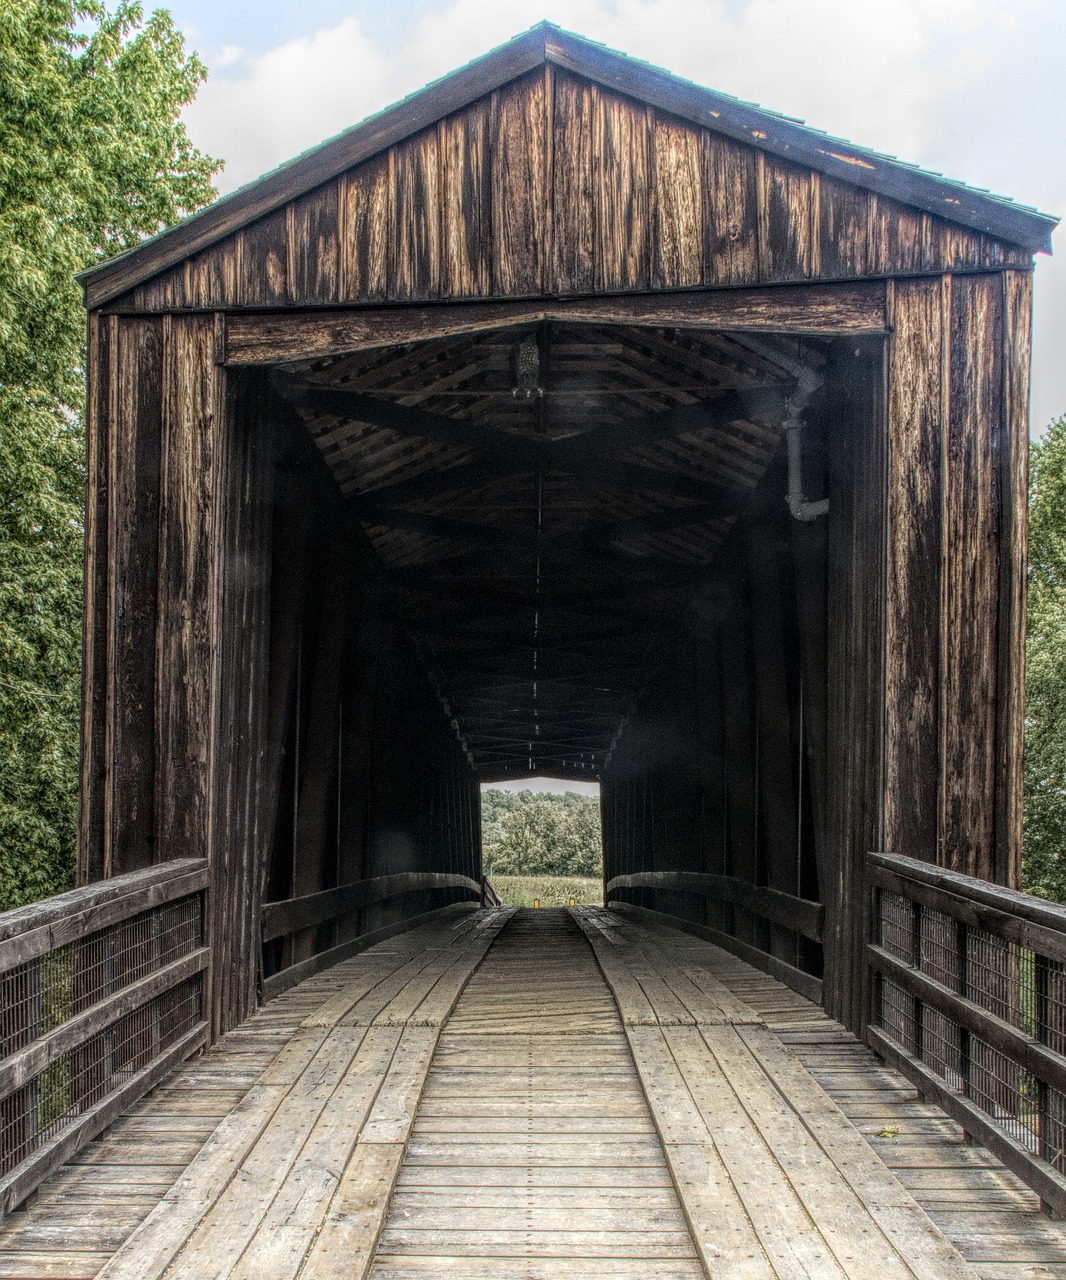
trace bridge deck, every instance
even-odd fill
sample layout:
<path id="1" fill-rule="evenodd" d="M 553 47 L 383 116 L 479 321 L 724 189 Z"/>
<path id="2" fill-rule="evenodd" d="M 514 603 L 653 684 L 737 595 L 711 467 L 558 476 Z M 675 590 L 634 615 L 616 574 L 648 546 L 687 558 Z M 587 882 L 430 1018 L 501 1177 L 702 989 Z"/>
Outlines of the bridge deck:
<path id="1" fill-rule="evenodd" d="M 988 1280 L 1066 1280 L 1066 1232 L 1041 1214 L 1034 1195 L 812 1004 L 765 975 L 689 935 L 600 911 L 517 913 L 506 910 L 454 914 L 376 947 L 279 997 L 199 1059 L 188 1064 L 42 1187 L 38 1202 L 0 1228 L 0 1277 L 53 1277 L 57 1280 L 246 1276 L 397 1279 L 434 1274 L 470 1277 L 659 1276 L 714 1276 L 984 1277 Z"/>

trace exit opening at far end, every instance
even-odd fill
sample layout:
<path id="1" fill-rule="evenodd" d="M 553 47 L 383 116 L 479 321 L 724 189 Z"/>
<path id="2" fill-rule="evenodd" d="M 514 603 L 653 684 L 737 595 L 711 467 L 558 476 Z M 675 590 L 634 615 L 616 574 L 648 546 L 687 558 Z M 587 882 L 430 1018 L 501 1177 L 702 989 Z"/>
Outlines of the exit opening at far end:
<path id="1" fill-rule="evenodd" d="M 603 857 L 599 784 L 539 777 L 515 782 L 484 784 L 481 789 L 482 867 L 504 905 L 547 908 L 574 905 L 603 905 Z"/>

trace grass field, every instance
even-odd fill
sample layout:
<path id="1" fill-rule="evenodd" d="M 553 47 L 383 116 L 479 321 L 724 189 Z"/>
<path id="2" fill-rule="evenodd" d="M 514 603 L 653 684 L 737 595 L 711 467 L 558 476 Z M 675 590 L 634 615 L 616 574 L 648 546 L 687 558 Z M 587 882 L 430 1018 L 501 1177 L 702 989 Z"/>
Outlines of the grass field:
<path id="1" fill-rule="evenodd" d="M 574 898 L 577 905 L 603 905 L 602 881 L 597 878 L 557 877 L 525 877 L 500 875 L 490 877 L 492 884 L 504 905 L 532 907 L 535 899 L 539 900 L 541 907 L 556 907 L 569 905 L 570 898 Z"/>

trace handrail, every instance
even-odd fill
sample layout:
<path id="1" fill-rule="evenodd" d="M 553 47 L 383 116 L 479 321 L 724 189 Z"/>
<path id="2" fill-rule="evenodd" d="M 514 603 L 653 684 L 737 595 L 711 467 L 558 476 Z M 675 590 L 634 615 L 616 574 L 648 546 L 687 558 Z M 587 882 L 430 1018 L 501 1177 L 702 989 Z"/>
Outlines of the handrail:
<path id="1" fill-rule="evenodd" d="M 402 872 L 354 882 L 293 899 L 264 903 L 262 909 L 262 934 L 264 943 L 343 916 L 363 907 L 403 893 L 432 889 L 467 889 L 481 898 L 481 884 L 469 877 L 452 873 L 416 872 Z"/>
<path id="2" fill-rule="evenodd" d="M 207 860 L 183 859 L 87 886 L 0 915 L 0 1216 L 18 1206 L 53 1171 L 72 1157 L 183 1059 L 203 1047 L 210 1035 L 203 1008 L 203 976 L 210 954 L 204 943 L 204 897 L 209 880 Z"/>
<path id="3" fill-rule="evenodd" d="M 468 905 L 475 906 L 481 899 L 482 887 L 479 881 L 457 873 L 408 871 L 357 881 L 292 899 L 264 903 L 260 912 L 263 945 L 344 918 L 361 908 L 405 893 L 450 890 L 466 890 L 476 901 Z M 295 961 L 261 979 L 262 998 L 270 999 L 324 968 L 334 965 L 377 942 L 424 921 L 427 913 L 418 915 L 318 950 L 311 955 Z"/>
<path id="4" fill-rule="evenodd" d="M 821 942 L 824 922 L 824 908 L 822 904 L 764 886 L 757 886 L 736 878 L 712 874 L 683 871 L 652 871 L 615 876 L 606 884 L 607 894 L 617 888 L 648 888 L 692 893 L 725 902 L 800 934 L 816 942 Z"/>
<path id="5" fill-rule="evenodd" d="M 873 852 L 868 859 L 868 877 L 873 893 L 873 936 L 866 950 L 874 981 L 872 1020 L 867 1034 L 869 1045 L 995 1154 L 1059 1215 L 1066 1214 L 1066 907 L 910 858 Z"/>
<path id="6" fill-rule="evenodd" d="M 481 906 L 486 907 L 495 908 L 503 905 L 501 900 L 491 881 L 488 876 L 482 876 L 481 881 Z"/>

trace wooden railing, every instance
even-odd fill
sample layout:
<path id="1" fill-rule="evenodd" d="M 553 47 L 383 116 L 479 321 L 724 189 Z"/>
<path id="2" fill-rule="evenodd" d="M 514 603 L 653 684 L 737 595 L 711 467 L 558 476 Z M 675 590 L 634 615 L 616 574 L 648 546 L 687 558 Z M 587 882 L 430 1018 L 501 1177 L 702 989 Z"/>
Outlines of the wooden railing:
<path id="1" fill-rule="evenodd" d="M 445 890 L 465 890 L 480 903 L 483 885 L 473 878 L 453 873 L 401 872 L 350 883 L 297 898 L 264 903 L 261 915 L 263 944 L 268 944 L 279 938 L 289 938 L 320 926 L 339 922 L 368 906 L 408 893 Z M 262 980 L 263 996 L 269 999 L 324 968 L 331 966 L 388 937 L 419 922 L 422 916 L 416 916 L 327 947 L 288 964 Z"/>
<path id="2" fill-rule="evenodd" d="M 203 986 L 209 951 L 204 944 L 204 896 L 208 877 L 206 860 L 182 860 L 108 880 L 0 915 L 0 1215 L 18 1206 L 47 1177 L 156 1084 L 169 1070 L 208 1042 Z"/>
<path id="3" fill-rule="evenodd" d="M 484 907 L 500 907 L 502 902 L 490 880 L 487 876 L 483 876 L 481 880 L 481 905 Z"/>
<path id="4" fill-rule="evenodd" d="M 646 888 L 669 892 L 690 893 L 719 904 L 726 904 L 751 916 L 791 931 L 814 942 L 821 943 L 824 924 L 824 908 L 822 904 L 734 878 L 707 873 L 676 871 L 657 871 L 618 875 L 606 884 L 607 905 L 613 905 L 611 895 L 618 890 Z M 730 950 L 741 958 L 773 974 L 813 1000 L 821 1001 L 821 983 L 819 979 L 741 940 L 709 926 L 676 920 L 675 924 Z"/>
<path id="5" fill-rule="evenodd" d="M 871 1047 L 1027 1183 L 1058 1216 L 1066 1215 L 1066 907 L 908 858 L 871 854 L 868 871 L 873 889 L 873 937 L 868 949 L 873 975 L 873 1006 L 868 1038 Z"/>

